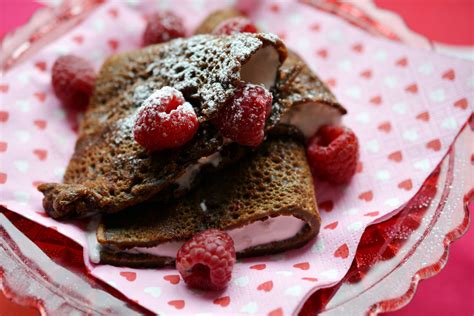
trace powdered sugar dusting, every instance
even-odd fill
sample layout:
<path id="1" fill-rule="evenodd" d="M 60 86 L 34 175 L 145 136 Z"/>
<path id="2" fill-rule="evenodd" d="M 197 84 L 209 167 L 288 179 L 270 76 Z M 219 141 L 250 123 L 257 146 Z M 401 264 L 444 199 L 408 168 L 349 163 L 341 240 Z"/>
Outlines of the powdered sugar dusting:
<path id="1" fill-rule="evenodd" d="M 180 103 L 184 103 L 185 101 L 183 96 L 182 93 L 174 88 L 167 86 L 164 87 L 155 91 L 144 100 L 142 105 L 145 106 L 156 105 L 160 105 L 168 103 L 170 103 L 172 99 L 177 99 Z"/>
<path id="2" fill-rule="evenodd" d="M 219 115 L 214 122 L 218 129 L 222 135 L 229 138 L 242 145 L 256 147 L 263 141 L 265 121 L 271 110 L 272 100 L 272 94 L 261 85 L 247 84 L 237 89 L 233 98 L 219 113 Z"/>
<path id="3" fill-rule="evenodd" d="M 119 120 L 115 123 L 118 128 L 116 130 L 114 141 L 117 145 L 124 141 L 130 141 L 130 139 L 133 139 L 133 129 L 135 124 L 136 118 L 136 112 L 134 112 L 134 113 L 124 118 Z"/>
<path id="4" fill-rule="evenodd" d="M 139 85 L 135 87 L 133 93 L 133 98 L 134 102 L 137 106 L 141 106 L 144 101 L 152 94 L 152 89 L 147 85 Z"/>
<path id="5" fill-rule="evenodd" d="M 142 104 L 135 116 L 133 128 L 133 135 L 135 140 L 142 146 L 151 151 L 159 150 L 167 148 L 173 148 L 181 146 L 190 141 L 197 131 L 199 125 L 195 111 L 191 104 L 186 102 L 181 92 L 169 86 L 165 86 L 151 94 Z"/>
<path id="6" fill-rule="evenodd" d="M 200 122 L 211 115 L 233 95 L 235 87 L 241 80 L 240 70 L 253 54 L 263 47 L 282 45 L 277 38 L 263 34 L 240 33 L 228 36 L 199 35 L 186 39 L 177 39 L 166 44 L 148 48 L 152 54 L 158 57 L 146 68 L 165 85 L 171 86 L 181 91 L 187 96 L 199 99 L 202 113 L 198 113 Z"/>

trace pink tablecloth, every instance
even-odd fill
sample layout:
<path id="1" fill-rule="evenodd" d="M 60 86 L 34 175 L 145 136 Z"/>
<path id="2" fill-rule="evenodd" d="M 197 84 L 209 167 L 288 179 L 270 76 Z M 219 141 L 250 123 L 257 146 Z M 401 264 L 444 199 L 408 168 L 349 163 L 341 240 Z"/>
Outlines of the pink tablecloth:
<path id="1" fill-rule="evenodd" d="M 474 304 L 471 299 L 474 295 L 474 275 L 471 270 L 474 265 L 474 233 L 472 229 L 463 238 L 452 245 L 448 264 L 444 270 L 436 277 L 422 282 L 413 300 L 407 307 L 395 313 L 399 315 L 428 314 L 446 314 L 451 313 L 455 315 L 474 313 Z M 472 12 L 472 1 L 457 1 L 457 5 L 446 7 L 434 6 L 429 11 L 417 10 L 418 20 L 410 20 L 406 2 L 390 2 L 390 8 L 408 19 L 408 25 L 420 32 L 426 31 L 425 36 L 452 44 L 473 45 L 473 21 L 471 13 L 470 24 L 466 26 L 469 31 L 459 33 L 458 30 L 466 30 L 464 15 L 458 19 L 459 12 Z M 27 21 L 29 16 L 42 5 L 30 0 L 15 1 L 11 0 L 1 0 L 0 37 Z M 442 23 L 444 29 L 449 31 L 442 33 L 422 28 L 426 21 L 423 17 L 424 13 L 445 18 L 450 15 L 450 23 Z M 463 35 L 452 39 L 446 37 L 446 33 Z M 383 6 L 388 5 L 383 1 L 377 1 Z M 418 0 L 418 4 L 426 2 Z M 464 10 L 458 8 L 464 5 Z"/>

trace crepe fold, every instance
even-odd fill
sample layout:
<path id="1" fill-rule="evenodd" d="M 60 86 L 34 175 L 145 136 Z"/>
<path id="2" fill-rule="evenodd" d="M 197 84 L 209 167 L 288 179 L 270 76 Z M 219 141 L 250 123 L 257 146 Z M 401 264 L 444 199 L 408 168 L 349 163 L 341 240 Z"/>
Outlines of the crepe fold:
<path id="1" fill-rule="evenodd" d="M 274 105 L 272 108 L 272 114 L 266 127 L 269 129 L 278 124 L 289 124 L 297 127 L 304 135 L 307 138 L 313 135 L 322 124 L 338 124 L 341 116 L 347 113 L 346 109 L 340 104 L 325 83 L 317 76 L 300 56 L 294 51 L 288 50 L 288 55 L 278 72 L 277 84 L 274 90 Z M 212 33 L 214 29 L 227 19 L 244 16 L 239 11 L 230 8 L 212 12 L 196 29 L 194 34 L 199 34 Z"/>
<path id="2" fill-rule="evenodd" d="M 141 204 L 123 212 L 103 216 L 97 230 L 97 239 L 100 244 L 100 262 L 114 265 L 136 267 L 150 267 L 163 266 L 173 262 L 175 257 L 159 255 L 146 250 L 166 243 L 183 242 L 189 239 L 196 233 L 205 229 L 214 228 L 229 232 L 255 223 L 266 222 L 281 216 L 293 217 L 302 221 L 301 229 L 283 240 L 268 241 L 264 244 L 237 247 L 237 257 L 244 257 L 270 254 L 300 247 L 316 236 L 319 231 L 320 221 L 310 169 L 307 162 L 304 145 L 296 133 L 280 130 L 280 134 L 270 135 L 257 151 L 247 156 L 234 166 L 205 176 L 199 186 L 180 199 L 162 203 Z M 259 230 L 254 236 L 265 233 Z M 137 252 L 137 246 L 142 250 Z"/>
<path id="3" fill-rule="evenodd" d="M 180 39 L 132 52 L 112 56 L 104 64 L 98 77 L 93 98 L 81 126 L 74 153 L 66 170 L 63 183 L 47 183 L 39 186 L 39 190 L 44 193 L 43 206 L 52 218 L 79 217 L 96 213 L 114 213 L 152 199 L 157 195 L 173 197 L 182 194 L 191 187 L 186 181 L 204 165 L 214 164 L 217 157 L 220 162 L 220 168 L 243 157 L 248 150 L 234 143 L 228 144 L 209 121 L 233 94 L 236 86 L 242 82 L 266 83 L 273 95 L 272 112 L 266 123 L 266 133 L 283 124 L 292 125 L 299 129 L 307 139 L 323 124 L 336 124 L 346 112 L 326 86 L 296 53 L 287 51 L 282 42 L 275 36 L 263 33 L 254 34 L 243 33 L 230 36 L 197 35 L 187 39 Z M 134 114 L 143 102 L 152 92 L 166 85 L 178 88 L 193 106 L 201 123 L 198 132 L 189 143 L 178 149 L 149 153 L 133 140 Z M 223 10 L 210 15 L 198 29 L 200 33 L 208 32 L 228 17 L 237 16 L 239 12 L 232 10 Z"/>
<path id="4" fill-rule="evenodd" d="M 133 52 L 116 55 L 107 60 L 100 71 L 91 103 L 82 123 L 74 153 L 66 170 L 63 184 L 47 183 L 39 186 L 39 190 L 44 194 L 43 205 L 50 217 L 57 218 L 86 215 L 92 213 L 113 213 L 147 200 L 168 186 L 185 173 L 187 167 L 196 162 L 221 150 L 223 146 L 223 139 L 209 122 L 233 95 L 237 85 L 246 82 L 273 85 L 280 65 L 286 57 L 286 47 L 276 36 L 262 33 L 256 34 L 241 33 L 230 36 L 199 35 L 186 39 L 179 39 Z M 151 154 L 133 140 L 134 114 L 146 98 L 154 91 L 165 86 L 171 86 L 181 91 L 194 108 L 201 124 L 197 134 L 187 145 L 175 150 L 168 150 Z M 265 69 L 256 73 L 252 69 Z"/>

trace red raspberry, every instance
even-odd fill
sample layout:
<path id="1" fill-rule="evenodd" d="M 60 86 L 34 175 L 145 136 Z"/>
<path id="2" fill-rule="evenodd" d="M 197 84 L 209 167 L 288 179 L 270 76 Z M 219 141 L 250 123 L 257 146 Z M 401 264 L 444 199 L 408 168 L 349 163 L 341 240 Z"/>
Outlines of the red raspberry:
<path id="1" fill-rule="evenodd" d="M 171 12 L 167 11 L 163 12 L 158 12 L 153 14 L 148 20 L 145 31 L 143 35 L 143 42 L 145 46 L 153 44 L 157 44 L 161 43 L 166 42 L 173 39 L 183 37 L 185 36 L 185 32 L 182 19 Z"/>
<path id="2" fill-rule="evenodd" d="M 199 126 L 198 120 L 195 111 L 190 103 L 185 102 L 184 98 L 180 91 L 170 87 L 165 87 L 151 94 L 143 103 L 143 106 L 139 109 L 135 121 L 134 130 L 134 139 L 141 145 L 150 151 L 155 151 L 167 148 L 175 148 L 183 145 L 193 138 L 197 131 Z"/>
<path id="3" fill-rule="evenodd" d="M 219 112 L 217 117 L 212 121 L 224 137 L 227 137 L 242 145 L 254 147 L 258 146 L 263 141 L 264 135 L 264 128 L 267 115 L 271 110 L 272 94 L 267 90 L 259 85 L 248 84 L 237 88 L 234 96 Z"/>
<path id="4" fill-rule="evenodd" d="M 321 127 L 315 135 L 308 141 L 307 151 L 308 159 L 314 173 L 319 177 L 326 180 L 331 183 L 336 184 L 340 184 L 348 182 L 356 172 L 357 163 L 359 155 L 359 150 L 358 139 L 352 130 L 348 128 L 340 126 L 330 126 L 326 125 Z"/>
<path id="5" fill-rule="evenodd" d="M 177 254 L 176 263 L 177 269 L 186 283 L 191 287 L 207 290 L 221 290 L 226 288 L 231 278 L 233 268 L 236 258 L 233 239 L 227 233 L 215 229 L 211 229 L 197 234 L 180 248 Z"/>
<path id="6" fill-rule="evenodd" d="M 242 32 L 251 33 L 257 33 L 257 30 L 250 20 L 244 17 L 237 17 L 231 18 L 226 20 L 222 22 L 213 30 L 213 34 L 218 35 L 230 35 L 236 33 L 244 33 Z"/>
<path id="7" fill-rule="evenodd" d="M 52 83 L 53 89 L 56 95 L 66 107 L 77 110 L 85 110 L 88 104 L 93 91 L 96 76 L 92 65 L 85 59 L 72 55 L 66 55 L 58 58 L 55 62 L 52 69 Z"/>

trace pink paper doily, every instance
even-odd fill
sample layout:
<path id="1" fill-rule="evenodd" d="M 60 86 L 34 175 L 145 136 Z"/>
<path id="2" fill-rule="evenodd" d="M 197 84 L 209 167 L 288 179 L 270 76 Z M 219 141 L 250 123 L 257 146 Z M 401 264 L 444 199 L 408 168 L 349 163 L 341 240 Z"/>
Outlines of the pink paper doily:
<path id="1" fill-rule="evenodd" d="M 419 278 L 432 275 L 436 272 L 433 271 L 439 270 L 445 262 L 447 255 L 448 243 L 461 235 L 462 231 L 467 228 L 468 218 L 468 213 L 463 212 L 463 219 L 460 225 L 454 226 L 453 231 L 447 233 L 446 242 L 444 238 L 440 246 L 444 251 L 440 259 L 431 266 L 420 271 L 416 270 L 414 273 L 412 278 L 407 279 L 409 282 L 409 287 L 406 293 L 402 293 L 400 297 L 390 301 L 385 300 L 389 297 L 378 297 L 378 300 L 373 302 L 368 306 L 371 312 L 376 313 L 382 311 L 392 310 L 399 307 L 408 302 L 415 289 Z M 79 7 L 81 2 L 76 2 L 72 8 L 61 7 L 64 11 L 61 12 L 68 12 L 60 18 L 56 18 L 50 19 L 45 16 L 44 21 L 48 20 L 49 27 L 44 30 L 58 29 L 66 24 L 63 24 L 64 20 L 68 21 L 69 25 L 73 25 L 82 17 L 92 10 L 97 3 L 96 1 L 85 1 L 83 7 Z M 47 34 L 47 31 L 42 33 L 43 35 L 37 35 L 29 37 L 29 41 L 32 45 L 31 47 L 25 46 L 19 46 L 17 49 L 13 50 L 15 56 L 19 58 L 14 58 L 10 63 L 2 65 L 2 70 L 4 66 L 9 67 L 13 66 L 16 61 L 21 61 L 21 58 L 27 58 L 29 52 L 34 51 L 38 46 L 43 45 L 46 41 L 46 37 L 53 37 L 52 33 L 45 37 L 44 42 L 41 40 L 42 36 Z M 340 291 L 346 289 L 342 286 L 332 299 L 331 299 L 326 307 L 326 313 L 331 313 L 337 311 L 343 311 L 350 306 L 351 310 L 355 307 L 352 304 L 356 301 L 348 300 L 348 296 L 344 296 L 344 300 L 337 302 L 338 297 L 337 293 L 345 293 Z M 468 136 L 461 136 L 460 139 L 467 137 L 467 144 L 469 144 L 469 136 L 472 140 L 472 134 L 466 134 L 466 128 L 464 134 Z M 446 173 L 446 168 L 449 170 L 450 165 L 445 161 L 442 168 Z M 450 159 L 454 159 L 455 154 L 451 151 Z M 387 288 L 391 289 L 392 284 L 388 282 Z M 455 192 L 455 194 L 462 196 L 462 192 Z M 455 209 L 453 206 L 453 214 L 457 214 Z M 436 224 L 440 218 L 439 216 L 434 223 Z M 357 294 L 356 297 L 361 297 L 362 294 Z M 363 303 L 356 306 L 366 306 Z M 362 312 L 368 310 L 362 307 Z M 455 181 L 456 177 L 453 177 L 451 181 Z M 468 157 L 464 162 L 469 161 L 469 155 Z M 390 294 L 394 294 L 395 292 L 391 290 Z M 383 282 L 377 282 L 378 286 Z M 360 289 L 356 289 L 353 291 L 360 291 Z M 460 170 L 469 170 L 467 169 L 457 169 Z M 451 227 L 450 225 L 446 225 L 446 227 Z M 369 293 L 367 290 L 363 293 Z M 457 150 L 455 155 L 458 155 Z M 387 278 L 383 279 L 387 281 Z M 403 266 L 407 264 L 406 262 Z M 447 163 L 448 167 L 446 167 Z"/>

